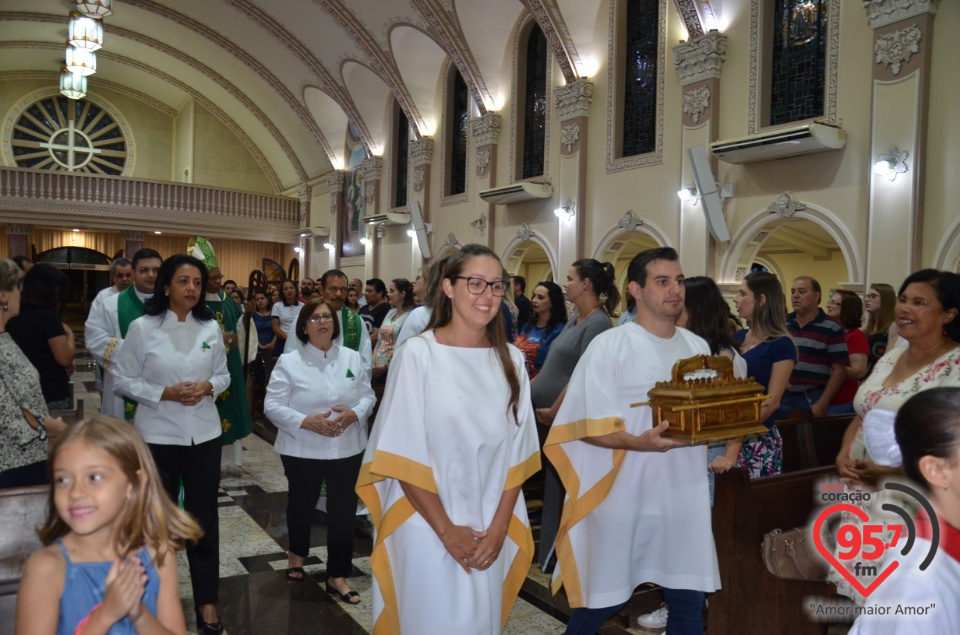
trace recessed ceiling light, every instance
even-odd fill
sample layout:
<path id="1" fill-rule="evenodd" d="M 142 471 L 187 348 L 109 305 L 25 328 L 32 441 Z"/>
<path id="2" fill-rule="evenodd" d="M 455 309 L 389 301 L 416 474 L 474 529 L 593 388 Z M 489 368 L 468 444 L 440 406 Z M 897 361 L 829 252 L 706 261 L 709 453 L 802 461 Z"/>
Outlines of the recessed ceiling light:
<path id="1" fill-rule="evenodd" d="M 155 229 L 154 234 L 159 235 L 163 234 L 162 233 L 162 231 L 156 230 Z"/>

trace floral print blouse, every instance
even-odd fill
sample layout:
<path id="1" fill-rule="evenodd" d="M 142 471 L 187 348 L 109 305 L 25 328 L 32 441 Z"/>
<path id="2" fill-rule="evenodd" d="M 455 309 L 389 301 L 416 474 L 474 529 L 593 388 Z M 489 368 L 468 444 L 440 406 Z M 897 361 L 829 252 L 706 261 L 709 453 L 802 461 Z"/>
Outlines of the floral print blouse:
<path id="1" fill-rule="evenodd" d="M 862 383 L 854 400 L 855 411 L 862 417 L 874 407 L 896 412 L 905 401 L 917 393 L 932 388 L 946 386 L 960 386 L 960 347 L 952 349 L 913 375 L 890 387 L 884 387 L 883 384 L 892 371 L 899 357 L 907 351 L 908 347 L 895 347 L 878 361 L 873 371 Z"/>

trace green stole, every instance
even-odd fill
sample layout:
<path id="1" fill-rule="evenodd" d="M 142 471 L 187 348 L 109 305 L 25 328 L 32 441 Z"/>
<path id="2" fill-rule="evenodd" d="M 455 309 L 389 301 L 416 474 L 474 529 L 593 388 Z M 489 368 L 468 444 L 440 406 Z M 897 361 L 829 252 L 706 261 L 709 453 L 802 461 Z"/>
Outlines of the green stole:
<path id="1" fill-rule="evenodd" d="M 218 396 L 216 404 L 221 421 L 222 435 L 222 445 L 230 444 L 249 435 L 252 427 L 247 400 L 243 371 L 244 363 L 242 357 L 242 341 L 236 347 L 226 346 L 227 365 L 231 380 L 229 388 Z M 235 333 L 236 325 L 242 314 L 235 302 L 221 291 L 218 295 L 219 301 L 205 301 L 213 313 L 223 333 Z"/>
<path id="2" fill-rule="evenodd" d="M 118 294 L 118 319 L 121 338 L 125 339 L 130 324 L 136 319 L 144 315 L 145 309 L 144 304 L 136 294 L 135 285 L 131 286 Z M 136 410 L 137 402 L 124 396 L 124 417 L 127 422 L 132 420 Z"/>
<path id="3" fill-rule="evenodd" d="M 340 326 L 343 332 L 343 345 L 346 347 L 355 351 L 359 351 L 361 336 L 360 328 L 366 328 L 361 317 L 356 313 L 343 305 L 341 312 Z"/>

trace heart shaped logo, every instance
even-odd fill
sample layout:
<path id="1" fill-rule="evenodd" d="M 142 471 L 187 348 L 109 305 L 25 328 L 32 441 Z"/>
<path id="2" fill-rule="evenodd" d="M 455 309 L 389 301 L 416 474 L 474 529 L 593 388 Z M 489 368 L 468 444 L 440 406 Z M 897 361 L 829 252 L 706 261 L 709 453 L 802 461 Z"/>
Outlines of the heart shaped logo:
<path id="1" fill-rule="evenodd" d="M 867 513 L 854 505 L 846 504 L 835 504 L 822 511 L 816 519 L 813 530 L 813 539 L 818 552 L 856 589 L 866 598 L 899 567 L 899 561 L 895 560 L 888 562 L 886 566 L 877 576 L 869 586 L 864 587 L 860 580 L 843 565 L 823 543 L 822 538 L 822 528 L 825 521 L 835 513 L 850 512 L 862 520 L 864 524 L 870 520 Z"/>

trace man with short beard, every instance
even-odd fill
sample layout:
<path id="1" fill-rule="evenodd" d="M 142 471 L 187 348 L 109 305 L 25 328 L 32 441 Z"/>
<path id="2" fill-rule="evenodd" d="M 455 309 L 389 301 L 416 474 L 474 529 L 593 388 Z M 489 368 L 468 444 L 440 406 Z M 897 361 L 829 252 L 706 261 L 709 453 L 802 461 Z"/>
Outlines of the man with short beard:
<path id="1" fill-rule="evenodd" d="M 85 327 L 85 343 L 92 356 L 104 368 L 101 414 L 128 420 L 132 418 L 137 403 L 114 393 L 113 388 L 115 381 L 110 364 L 119 352 L 130 323 L 144 314 L 144 302 L 153 295 L 156 280 L 162 260 L 160 254 L 153 249 L 145 248 L 136 252 L 132 258 L 133 284 L 122 291 L 107 297 L 101 302 L 92 306 Z"/>
<path id="2" fill-rule="evenodd" d="M 331 310 L 338 320 L 340 325 L 340 333 L 334 343 L 359 352 L 368 371 L 372 371 L 372 348 L 370 336 L 360 316 L 343 305 L 348 288 L 347 277 L 341 270 L 331 269 L 324 273 L 320 279 L 320 287 L 323 298 L 330 306 Z"/>

